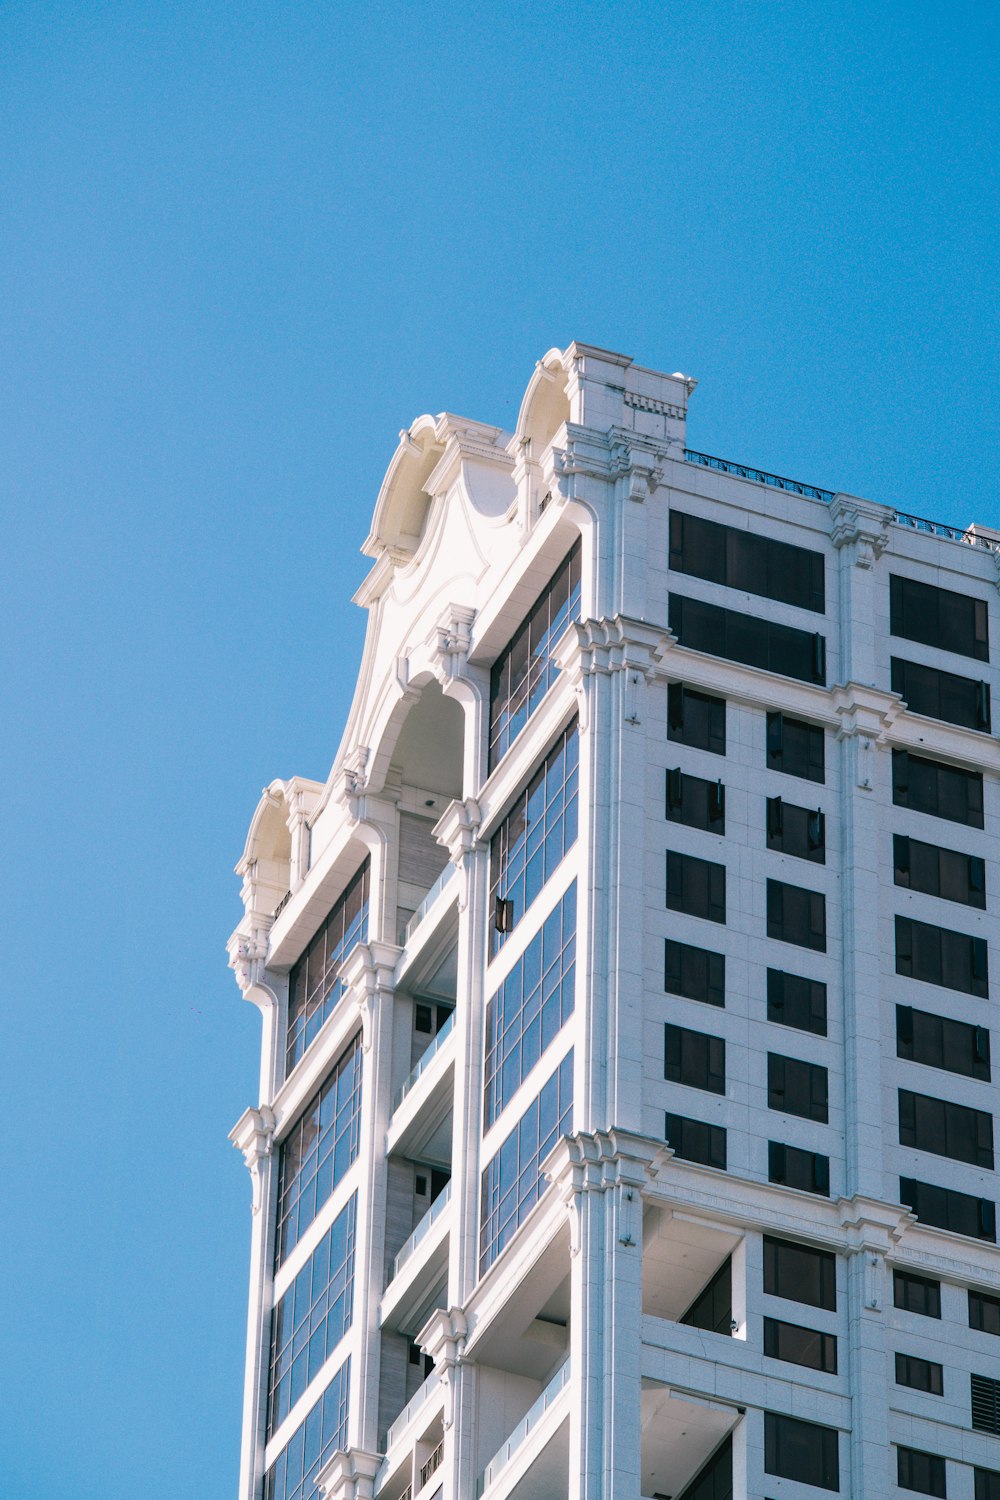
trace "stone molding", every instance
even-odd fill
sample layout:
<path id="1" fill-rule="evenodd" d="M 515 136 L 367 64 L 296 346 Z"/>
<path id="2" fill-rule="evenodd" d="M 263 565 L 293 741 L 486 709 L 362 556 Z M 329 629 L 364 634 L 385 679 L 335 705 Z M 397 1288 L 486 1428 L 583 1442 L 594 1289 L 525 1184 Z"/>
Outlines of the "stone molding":
<path id="1" fill-rule="evenodd" d="M 317 1474 L 316 1482 L 321 1500 L 373 1500 L 375 1493 L 375 1484 L 382 1461 L 380 1454 L 357 1448 L 336 1452 Z"/>
<path id="2" fill-rule="evenodd" d="M 903 700 L 899 694 L 850 681 L 848 683 L 835 685 L 829 690 L 833 708 L 838 717 L 837 738 L 842 739 L 857 736 L 881 745 L 886 743 L 889 732 L 904 710 Z"/>
<path id="3" fill-rule="evenodd" d="M 264 1163 L 271 1154 L 274 1142 L 275 1118 L 269 1106 L 263 1103 L 259 1108 L 249 1107 L 240 1118 L 229 1134 L 229 1138 L 235 1148 L 241 1151 L 250 1174 L 252 1186 L 252 1214 L 257 1215 L 261 1210 L 263 1190 Z"/>
<path id="4" fill-rule="evenodd" d="M 454 1373 L 463 1360 L 468 1329 L 465 1312 L 461 1307 L 453 1306 L 446 1309 L 436 1309 L 417 1336 L 417 1343 L 431 1358 L 445 1388 L 445 1403 L 443 1417 L 443 1427 L 447 1430 L 453 1425 L 455 1408 Z"/>
<path id="5" fill-rule="evenodd" d="M 269 949 L 269 934 L 275 918 L 252 912 L 235 930 L 227 945 L 229 964 L 244 998 L 257 1006 L 263 1013 L 276 1003 L 276 996 L 266 980 L 266 961 Z"/>
<path id="6" fill-rule="evenodd" d="M 870 569 L 889 545 L 891 527 L 895 512 L 892 508 L 839 491 L 830 503 L 831 539 L 836 549 L 852 548 L 850 556 L 853 565 L 865 570 Z"/>
<path id="7" fill-rule="evenodd" d="M 589 725 L 588 681 L 599 676 L 609 676 L 618 672 L 628 672 L 630 686 L 637 687 L 658 673 L 663 658 L 674 642 L 669 630 L 621 615 L 588 620 L 572 623 L 556 644 L 553 654 L 557 664 L 576 694 L 581 728 Z M 637 725 L 640 721 L 638 702 L 630 697 L 625 718 L 627 722 Z"/>
<path id="8" fill-rule="evenodd" d="M 575 1256 L 580 1250 L 580 1200 L 584 1193 L 612 1194 L 617 1198 L 619 1244 L 642 1247 L 642 1195 L 673 1153 L 670 1149 L 640 1136 L 614 1129 L 607 1132 L 580 1132 L 560 1138 L 540 1167 L 569 1213 L 571 1254 Z"/>
<path id="9" fill-rule="evenodd" d="M 478 801 L 473 798 L 451 800 L 433 830 L 435 838 L 448 850 L 450 860 L 459 870 L 461 881 L 458 903 L 459 912 L 465 912 L 468 902 L 468 891 L 471 862 L 475 857 L 486 853 L 487 845 L 479 837 L 482 820 L 482 814 Z"/>
<path id="10" fill-rule="evenodd" d="M 354 1000 L 362 1020 L 362 1050 L 369 1052 L 374 1039 L 374 1013 L 381 998 L 394 995 L 395 967 L 403 950 L 398 946 L 377 941 L 357 944 L 343 963 L 341 974 L 347 990 Z"/>

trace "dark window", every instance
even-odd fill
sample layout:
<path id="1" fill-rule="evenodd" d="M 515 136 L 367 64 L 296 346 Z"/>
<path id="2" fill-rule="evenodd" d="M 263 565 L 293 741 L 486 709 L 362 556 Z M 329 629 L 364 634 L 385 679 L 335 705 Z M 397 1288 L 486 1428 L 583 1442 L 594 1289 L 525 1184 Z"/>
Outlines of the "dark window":
<path id="1" fill-rule="evenodd" d="M 826 645 L 824 636 L 780 624 L 758 615 L 750 615 L 671 593 L 669 604 L 669 626 L 681 646 L 739 662 L 792 678 L 825 685 L 826 675 Z"/>
<path id="2" fill-rule="evenodd" d="M 725 831 L 725 788 L 721 780 L 709 780 L 686 774 L 678 768 L 666 772 L 666 817 L 668 821 L 724 835 Z"/>
<path id="3" fill-rule="evenodd" d="M 991 1079 L 990 1038 L 988 1029 L 908 1007 L 896 1006 L 897 1055 L 904 1059 L 986 1081 Z"/>
<path id="4" fill-rule="evenodd" d="M 667 1112 L 665 1119 L 665 1136 L 676 1157 L 710 1167 L 726 1169 L 726 1132 L 724 1128 Z"/>
<path id="5" fill-rule="evenodd" d="M 766 1473 L 833 1491 L 839 1490 L 839 1436 L 836 1429 L 765 1411 L 765 1449 L 764 1468 Z"/>
<path id="6" fill-rule="evenodd" d="M 825 814 L 819 809 L 812 809 L 785 802 L 781 797 L 767 798 L 766 809 L 766 836 L 768 849 L 818 863 L 825 863 Z"/>
<path id="7" fill-rule="evenodd" d="M 837 1341 L 836 1336 L 771 1318 L 764 1317 L 764 1352 L 765 1356 L 832 1374 L 837 1374 Z"/>
<path id="8" fill-rule="evenodd" d="M 689 688 L 684 683 L 670 683 L 668 690 L 668 740 L 724 756 L 726 752 L 726 701 Z"/>
<path id="9" fill-rule="evenodd" d="M 897 1447 L 897 1482 L 899 1487 L 946 1500 L 946 1470 L 944 1457 L 904 1447 Z"/>
<path id="10" fill-rule="evenodd" d="M 988 999 L 988 957 L 986 940 L 896 915 L 895 923 L 896 973 L 922 981 L 957 990 Z"/>
<path id="11" fill-rule="evenodd" d="M 982 773 L 965 770 L 903 751 L 892 750 L 893 801 L 897 805 L 970 826 L 984 828 Z"/>
<path id="12" fill-rule="evenodd" d="M 738 529 L 672 509 L 670 516 L 670 569 L 819 613 L 825 612 L 823 554 L 745 529 Z"/>
<path id="13" fill-rule="evenodd" d="M 826 924 L 825 901 L 823 894 L 774 880 L 767 879 L 767 936 L 771 939 L 783 941 L 822 952 L 826 952 Z"/>
<path id="14" fill-rule="evenodd" d="M 829 1196 L 829 1159 L 824 1155 L 774 1141 L 768 1141 L 769 1181 L 804 1191 Z"/>
<path id="15" fill-rule="evenodd" d="M 576 891 L 575 882 L 555 907 L 487 1004 L 486 1021 L 484 1104 L 485 1128 L 493 1123 L 572 1013 L 575 1001 Z"/>
<path id="16" fill-rule="evenodd" d="M 968 1294 L 969 1325 L 972 1329 L 1000 1336 L 1000 1297 L 970 1290 Z"/>
<path id="17" fill-rule="evenodd" d="M 898 1385 L 912 1388 L 925 1393 L 943 1395 L 943 1368 L 941 1364 L 919 1357 L 898 1352 L 895 1355 L 895 1380 Z"/>
<path id="18" fill-rule="evenodd" d="M 551 654 L 553 647 L 580 609 L 581 544 L 578 540 L 553 575 L 525 619 L 492 667 L 490 689 L 489 769 L 496 765 L 542 701 L 559 672 Z"/>
<path id="19" fill-rule="evenodd" d="M 667 909 L 725 924 L 726 919 L 726 871 L 724 865 L 670 850 L 667 854 Z"/>
<path id="20" fill-rule="evenodd" d="M 483 1171 L 481 1182 L 480 1252 L 479 1267 L 481 1276 L 493 1262 L 542 1195 L 547 1185 L 541 1174 L 541 1164 L 559 1138 L 571 1130 L 573 1091 L 573 1054 L 571 1050 L 544 1085 Z"/>
<path id="21" fill-rule="evenodd" d="M 667 1023 L 665 1030 L 664 1076 L 668 1081 L 687 1085 L 720 1094 L 725 1094 L 725 1039 Z"/>
<path id="22" fill-rule="evenodd" d="M 895 885 L 982 909 L 986 908 L 985 865 L 982 858 L 943 848 L 900 835 L 894 835 L 893 844 Z"/>
<path id="23" fill-rule="evenodd" d="M 823 728 L 787 716 L 780 712 L 768 712 L 767 717 L 767 767 L 786 774 L 820 783 L 825 782 L 825 736 Z"/>
<path id="24" fill-rule="evenodd" d="M 819 1035 L 827 1035 L 827 991 L 824 983 L 769 968 L 767 974 L 767 1020 Z"/>
<path id="25" fill-rule="evenodd" d="M 988 732 L 991 726 L 990 688 L 987 683 L 894 657 L 891 661 L 891 689 L 902 697 L 911 711 L 968 728 Z"/>
<path id="26" fill-rule="evenodd" d="M 910 1273 L 894 1271 L 894 1306 L 899 1309 L 923 1316 L 941 1319 L 941 1307 L 940 1282 Z"/>
<path id="27" fill-rule="evenodd" d="M 767 1294 L 833 1311 L 837 1307 L 836 1284 L 836 1256 L 830 1252 L 764 1235 L 764 1290 Z"/>
<path id="28" fill-rule="evenodd" d="M 275 1264 L 278 1268 L 356 1158 L 359 1147 L 362 1065 L 360 1033 L 337 1061 L 333 1071 L 307 1105 L 279 1148 L 278 1193 Z"/>
<path id="29" fill-rule="evenodd" d="M 267 1437 L 271 1437 L 330 1355 L 351 1324 L 352 1314 L 357 1194 L 353 1195 L 273 1310 L 271 1326 L 267 1420 Z"/>
<path id="30" fill-rule="evenodd" d="M 897 575 L 890 575 L 890 630 L 893 635 L 984 661 L 989 661 L 987 601 Z"/>
<path id="31" fill-rule="evenodd" d="M 728 1436 L 705 1463 L 691 1482 L 678 1496 L 676 1500 L 733 1500 L 732 1440 Z"/>
<path id="32" fill-rule="evenodd" d="M 681 1318 L 679 1323 L 727 1336 L 732 1336 L 731 1261 L 728 1257 Z"/>
<path id="33" fill-rule="evenodd" d="M 996 1243 L 996 1221 L 995 1204 L 989 1200 L 907 1178 L 900 1178 L 900 1201 L 910 1207 L 919 1220 L 934 1227 Z"/>
<path id="34" fill-rule="evenodd" d="M 495 954 L 526 912 L 577 837 L 578 753 L 578 731 L 575 723 L 561 735 L 491 838 L 490 875 L 490 910 L 495 913 L 498 899 L 508 903 L 502 933 L 494 919 L 491 934 L 491 955 Z"/>
<path id="35" fill-rule="evenodd" d="M 973 1429 L 984 1431 L 1000 1435 L 1000 1380 L 973 1373 L 971 1377 L 971 1420 Z"/>
<path id="36" fill-rule="evenodd" d="M 975 1481 L 974 1500 L 1000 1500 L 1000 1471 L 988 1470 L 976 1467 L 974 1471 Z"/>
<path id="37" fill-rule="evenodd" d="M 991 1114 L 949 1101 L 921 1095 L 905 1090 L 898 1090 L 898 1100 L 900 1144 L 992 1170 L 994 1164 L 993 1141 L 993 1123 Z"/>
<path id="38" fill-rule="evenodd" d="M 667 939 L 665 946 L 665 991 L 721 1007 L 725 1005 L 725 956 L 671 939 Z"/>
<path id="39" fill-rule="evenodd" d="M 824 1123 L 828 1123 L 828 1077 L 826 1068 L 798 1059 L 772 1053 L 768 1053 L 768 1108 Z"/>
<path id="40" fill-rule="evenodd" d="M 345 992 L 341 974 L 343 963 L 358 942 L 366 941 L 369 893 L 369 863 L 367 859 L 290 972 L 285 1065 L 286 1076 L 301 1058 Z"/>
<path id="41" fill-rule="evenodd" d="M 350 1362 L 349 1358 L 339 1369 L 316 1403 L 264 1475 L 263 1500 L 313 1500 L 318 1493 L 317 1475 L 336 1451 L 346 1446 L 350 1377 Z"/>

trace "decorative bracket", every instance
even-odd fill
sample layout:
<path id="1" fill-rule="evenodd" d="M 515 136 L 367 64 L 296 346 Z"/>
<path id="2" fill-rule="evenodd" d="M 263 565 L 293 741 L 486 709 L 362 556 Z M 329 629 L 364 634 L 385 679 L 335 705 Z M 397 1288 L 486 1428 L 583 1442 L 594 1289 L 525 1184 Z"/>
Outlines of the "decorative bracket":
<path id="1" fill-rule="evenodd" d="M 571 1255 L 577 1256 L 581 1243 L 580 1214 L 582 1195 L 589 1192 L 610 1193 L 614 1195 L 619 1243 L 624 1247 L 642 1246 L 642 1196 L 645 1188 L 656 1177 L 671 1153 L 642 1137 L 612 1128 L 609 1132 L 579 1133 L 560 1139 L 542 1164 L 542 1173 L 553 1184 L 569 1215 Z"/>
<path id="2" fill-rule="evenodd" d="M 357 943 L 342 965 L 341 975 L 347 990 L 353 995 L 362 1019 L 362 1048 L 365 1053 L 370 1051 L 374 1038 L 374 1024 L 375 1012 L 380 998 L 393 995 L 395 967 L 402 950 L 398 946 L 376 941 Z"/>
<path id="3" fill-rule="evenodd" d="M 831 538 L 835 547 L 840 550 L 846 547 L 853 549 L 852 564 L 864 570 L 871 569 L 889 544 L 894 511 L 888 507 L 844 493 L 836 493 L 830 504 Z"/>
<path id="4" fill-rule="evenodd" d="M 474 798 L 452 799 L 433 830 L 435 838 L 448 849 L 451 861 L 458 869 L 462 878 L 458 904 L 460 912 L 465 910 L 468 903 L 469 863 L 474 855 L 484 852 L 486 846 L 478 839 L 482 816 L 478 802 Z"/>
<path id="5" fill-rule="evenodd" d="M 417 1336 L 417 1343 L 433 1360 L 436 1371 L 445 1385 L 445 1402 L 443 1424 L 446 1430 L 453 1426 L 455 1405 L 454 1372 L 463 1359 L 468 1330 L 466 1317 L 463 1308 L 454 1306 L 446 1309 L 437 1309 Z"/>
<path id="6" fill-rule="evenodd" d="M 264 1104 L 257 1108 L 249 1107 L 234 1126 L 229 1136 L 235 1148 L 241 1151 L 251 1176 L 252 1188 L 252 1214 L 257 1215 L 261 1208 L 263 1192 L 263 1165 L 272 1152 L 275 1118 L 269 1106 Z"/>
<path id="7" fill-rule="evenodd" d="M 375 1493 L 375 1484 L 382 1461 L 380 1454 L 356 1448 L 336 1452 L 316 1475 L 316 1483 L 321 1500 L 373 1500 Z"/>

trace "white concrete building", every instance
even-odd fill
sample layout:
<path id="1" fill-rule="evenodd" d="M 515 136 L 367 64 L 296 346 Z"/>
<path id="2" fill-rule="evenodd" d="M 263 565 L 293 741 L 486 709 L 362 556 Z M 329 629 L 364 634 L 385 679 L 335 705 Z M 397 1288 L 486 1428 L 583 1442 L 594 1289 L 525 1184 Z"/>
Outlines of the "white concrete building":
<path id="1" fill-rule="evenodd" d="M 1000 635 L 1000 535 L 973 527 L 963 532 L 688 450 L 684 420 L 695 381 L 642 368 L 622 355 L 575 343 L 547 353 L 530 377 L 514 434 L 448 414 L 420 417 L 399 438 L 363 549 L 374 565 L 356 597 L 370 618 L 353 707 L 328 781 L 274 780 L 257 806 L 240 866 L 245 913 L 229 945 L 238 983 L 264 1017 L 259 1099 L 232 1131 L 253 1177 L 252 1260 L 241 1500 L 725 1500 L 935 1495 L 964 1500 L 1000 1498 L 1000 1253 L 997 1249 L 993 1063 L 1000 978 L 1000 745 L 990 726 Z"/>

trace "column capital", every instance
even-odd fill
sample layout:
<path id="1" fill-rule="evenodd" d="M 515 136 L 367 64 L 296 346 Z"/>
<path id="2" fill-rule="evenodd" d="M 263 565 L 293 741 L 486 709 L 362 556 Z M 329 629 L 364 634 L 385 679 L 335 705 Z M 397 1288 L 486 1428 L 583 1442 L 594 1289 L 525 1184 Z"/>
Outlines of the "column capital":
<path id="1" fill-rule="evenodd" d="M 477 799 L 454 799 L 448 805 L 433 830 L 435 838 L 448 850 L 450 861 L 460 871 L 461 883 L 458 901 L 459 912 L 464 912 L 468 906 L 471 862 L 477 857 L 485 857 L 488 846 L 479 838 L 482 819 L 482 812 Z"/>
<path id="2" fill-rule="evenodd" d="M 234 931 L 227 945 L 229 964 L 244 998 L 265 1012 L 276 1003 L 276 995 L 267 980 L 266 963 L 269 947 L 269 935 L 274 919 L 273 915 L 250 912 Z"/>
<path id="3" fill-rule="evenodd" d="M 268 1105 L 262 1104 L 259 1108 L 249 1107 L 241 1116 L 229 1134 L 229 1138 L 235 1148 L 241 1151 L 251 1176 L 252 1190 L 252 1214 L 257 1215 L 261 1209 L 264 1164 L 271 1154 L 273 1147 L 275 1123 L 274 1114 Z"/>
<path id="4" fill-rule="evenodd" d="M 841 1224 L 847 1235 L 847 1254 L 875 1252 L 881 1255 L 888 1254 L 901 1239 L 905 1231 L 916 1219 L 913 1213 L 898 1205 L 856 1194 L 850 1198 L 839 1198 L 837 1204 Z"/>
<path id="5" fill-rule="evenodd" d="M 898 694 L 853 681 L 831 687 L 830 694 L 833 708 L 840 721 L 836 732 L 839 740 L 856 736 L 881 744 L 885 743 L 889 732 L 904 710 L 903 698 Z"/>
<path id="6" fill-rule="evenodd" d="M 856 567 L 870 569 L 888 546 L 890 539 L 889 528 L 895 516 L 893 508 L 839 491 L 830 503 L 831 539 L 836 549 L 851 548 L 850 559 Z"/>
<path id="7" fill-rule="evenodd" d="M 346 987 L 354 999 L 362 1018 L 362 1045 L 365 1053 L 371 1049 L 374 1031 L 373 1022 L 375 1008 L 381 999 L 394 993 L 395 968 L 402 949 L 395 945 L 373 940 L 357 944 L 343 963 L 341 974 Z"/>
<path id="8" fill-rule="evenodd" d="M 588 1194 L 611 1194 L 619 1201 L 619 1241 L 623 1246 L 641 1244 L 642 1226 L 641 1200 L 644 1189 L 657 1175 L 672 1153 L 665 1147 L 646 1138 L 613 1128 L 606 1132 L 580 1132 L 560 1138 L 540 1168 L 569 1212 L 571 1231 L 571 1254 L 579 1251 L 581 1199 Z"/>
<path id="9" fill-rule="evenodd" d="M 627 684 L 637 687 L 659 672 L 664 657 L 675 641 L 668 629 L 622 615 L 609 616 L 572 623 L 556 643 L 553 653 L 555 661 L 576 694 L 581 727 L 586 728 L 589 721 L 589 689 L 595 679 L 625 672 Z M 640 722 L 638 701 L 630 696 L 626 709 L 626 720 L 636 724 Z"/>
<path id="10" fill-rule="evenodd" d="M 375 1493 L 375 1483 L 382 1460 L 379 1454 L 358 1448 L 336 1452 L 317 1474 L 316 1482 L 321 1500 L 373 1500 Z"/>

